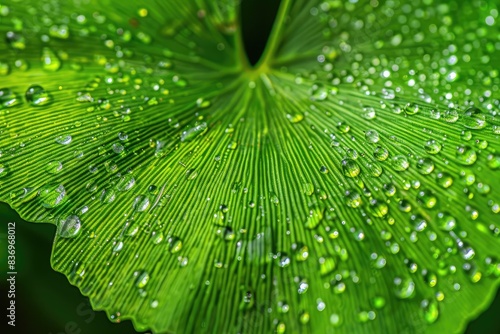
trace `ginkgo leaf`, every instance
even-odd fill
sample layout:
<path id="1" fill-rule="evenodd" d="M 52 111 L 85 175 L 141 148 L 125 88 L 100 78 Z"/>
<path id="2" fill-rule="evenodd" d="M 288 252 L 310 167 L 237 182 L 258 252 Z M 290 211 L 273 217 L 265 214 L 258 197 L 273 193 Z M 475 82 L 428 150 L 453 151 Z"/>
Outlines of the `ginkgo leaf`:
<path id="1" fill-rule="evenodd" d="M 181 0 L 171 1 L 10 1 L 0 5 L 1 54 L 0 127 L 0 199 L 10 204 L 25 220 L 57 224 L 51 265 L 90 298 L 93 308 L 106 311 L 113 322 L 131 318 L 137 330 L 151 329 L 155 332 L 266 333 L 413 333 L 456 332 L 487 306 L 499 285 L 500 133 L 497 59 L 500 55 L 497 3 L 490 1 L 331 1 L 282 0 L 264 54 L 254 66 L 246 59 L 238 1 Z"/>

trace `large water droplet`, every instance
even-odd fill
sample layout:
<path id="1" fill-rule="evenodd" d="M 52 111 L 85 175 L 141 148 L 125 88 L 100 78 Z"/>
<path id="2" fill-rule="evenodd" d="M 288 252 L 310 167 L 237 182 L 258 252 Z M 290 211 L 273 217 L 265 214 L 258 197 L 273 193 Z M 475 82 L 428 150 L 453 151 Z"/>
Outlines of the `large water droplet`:
<path id="1" fill-rule="evenodd" d="M 51 183 L 44 186 L 39 190 L 39 195 L 42 206 L 49 208 L 53 208 L 58 206 L 62 204 L 67 200 L 66 191 L 63 185 L 55 183 Z"/>
<path id="2" fill-rule="evenodd" d="M 431 154 L 436 154 L 440 152 L 442 147 L 442 146 L 440 143 L 433 139 L 430 139 L 426 141 L 424 147 L 426 151 L 427 152 Z"/>
<path id="3" fill-rule="evenodd" d="M 133 206 L 136 211 L 139 212 L 143 212 L 147 210 L 150 206 L 150 200 L 148 196 L 144 195 L 138 195 L 134 200 Z"/>
<path id="4" fill-rule="evenodd" d="M 439 316 L 439 306 L 437 301 L 433 300 L 429 301 L 425 300 L 422 302 L 422 306 L 424 318 L 427 323 L 430 324 L 435 323 Z"/>
<path id="5" fill-rule="evenodd" d="M 481 110 L 477 108 L 473 107 L 465 111 L 463 118 L 463 123 L 466 128 L 473 129 L 481 129 L 485 127 L 487 125 L 485 113 L 484 115 Z"/>
<path id="6" fill-rule="evenodd" d="M 116 188 L 117 190 L 122 192 L 130 190 L 135 184 L 136 181 L 133 175 L 134 174 L 128 173 L 124 175 L 117 181 Z"/>
<path id="7" fill-rule="evenodd" d="M 388 150 L 386 148 L 379 146 L 377 146 L 374 151 L 373 154 L 376 160 L 377 159 L 379 161 L 384 161 L 388 158 L 389 154 Z"/>
<path id="8" fill-rule="evenodd" d="M 417 160 L 417 170 L 422 174 L 426 175 L 431 173 L 434 169 L 434 165 L 433 161 L 429 158 L 421 158 Z"/>
<path id="9" fill-rule="evenodd" d="M 0 89 L 0 109 L 5 108 L 12 107 L 21 103 L 21 101 L 18 97 L 11 89 L 7 88 L 4 88 Z"/>
<path id="10" fill-rule="evenodd" d="M 342 167 L 344 175 L 351 178 L 358 176 L 361 171 L 359 165 L 354 160 L 350 159 L 344 159 L 346 160 L 342 160 Z"/>
<path id="11" fill-rule="evenodd" d="M 29 103 L 34 106 L 43 106 L 49 104 L 51 101 L 50 95 L 46 92 L 44 88 L 38 85 L 31 85 L 27 90 L 25 94 L 26 100 Z"/>
<path id="12" fill-rule="evenodd" d="M 375 143 L 379 142 L 380 138 L 378 132 L 375 130 L 369 130 L 365 132 L 365 137 L 367 141 L 367 142 L 371 143 Z"/>
<path id="13" fill-rule="evenodd" d="M 75 215 L 71 215 L 66 218 L 67 219 L 60 220 L 59 224 L 58 233 L 62 238 L 72 238 L 76 237 L 79 233 L 81 229 L 81 222 L 79 217 Z"/>
<path id="14" fill-rule="evenodd" d="M 458 146 L 456 153 L 456 157 L 458 162 L 464 165 L 471 165 L 475 163 L 477 159 L 477 155 L 475 150 L 469 146 L 460 146 L 459 148 Z"/>
<path id="15" fill-rule="evenodd" d="M 195 126 L 189 127 L 183 131 L 180 138 L 181 142 L 190 141 L 203 134 L 207 131 L 208 127 L 206 123 L 202 122 L 203 123 L 196 124 Z"/>
<path id="16" fill-rule="evenodd" d="M 179 252 L 182 248 L 183 244 L 181 239 L 177 237 L 173 236 L 167 238 L 169 252 L 173 254 Z"/>
<path id="17" fill-rule="evenodd" d="M 395 296 L 401 299 L 407 299 L 412 298 L 415 294 L 415 285 L 414 281 L 410 278 L 406 278 L 402 279 L 397 277 L 394 281 L 395 287 Z"/>
<path id="18" fill-rule="evenodd" d="M 391 165 L 395 171 L 404 171 L 409 168 L 410 165 L 406 157 L 402 155 L 396 155 L 398 156 L 394 156 L 391 161 Z"/>
<path id="19" fill-rule="evenodd" d="M 61 61 L 57 55 L 49 48 L 45 46 L 42 50 L 42 55 L 41 59 L 42 61 L 43 69 L 47 71 L 54 72 L 60 69 L 61 65 L 62 65 Z"/>
<path id="20" fill-rule="evenodd" d="M 437 215 L 437 219 L 438 227 L 443 230 L 448 231 L 452 231 L 456 226 L 456 221 L 455 219 L 450 213 L 446 212 L 439 212 Z"/>
<path id="21" fill-rule="evenodd" d="M 145 287 L 149 281 L 150 279 L 149 273 L 145 271 L 141 271 L 143 272 L 135 273 L 135 276 L 137 276 L 135 284 L 136 286 L 137 287 L 141 289 Z"/>

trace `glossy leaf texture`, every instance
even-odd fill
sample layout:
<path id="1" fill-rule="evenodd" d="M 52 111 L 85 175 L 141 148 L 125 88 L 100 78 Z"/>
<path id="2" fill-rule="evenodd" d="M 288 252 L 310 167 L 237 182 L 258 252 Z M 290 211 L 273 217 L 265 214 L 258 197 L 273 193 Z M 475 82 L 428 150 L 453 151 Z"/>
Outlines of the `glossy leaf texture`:
<path id="1" fill-rule="evenodd" d="M 413 333 L 456 332 L 487 306 L 498 286 L 500 273 L 500 137 L 498 60 L 500 51 L 497 1 L 325 1 L 283 0 L 263 58 L 254 69 L 248 65 L 241 40 L 238 1 L 179 0 L 173 1 L 8 1 L 0 5 L 1 54 L 0 63 L 0 199 L 15 208 L 26 220 L 57 224 L 51 264 L 89 297 L 95 309 L 105 310 L 113 322 L 131 319 L 138 330 L 151 329 L 156 332 L 295 333 Z"/>

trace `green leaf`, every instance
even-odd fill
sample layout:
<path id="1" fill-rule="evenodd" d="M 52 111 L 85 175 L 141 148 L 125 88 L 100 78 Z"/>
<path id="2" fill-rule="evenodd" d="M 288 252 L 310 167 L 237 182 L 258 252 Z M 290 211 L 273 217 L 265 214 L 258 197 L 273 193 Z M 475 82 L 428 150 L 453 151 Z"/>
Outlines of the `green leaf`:
<path id="1" fill-rule="evenodd" d="M 242 39 L 238 1 L 161 1 L 142 4 L 126 1 L 10 1 L 0 6 L 1 54 L 0 73 L 5 76 L 0 94 L 0 197 L 28 220 L 57 225 L 51 265 L 90 298 L 94 309 L 105 310 L 112 321 L 131 319 L 137 330 L 188 332 L 432 333 L 461 331 L 466 322 L 486 308 L 499 284 L 500 140 L 498 57 L 500 53 L 497 5 L 492 2 L 416 1 L 407 4 L 391 1 L 326 1 L 282 0 L 265 52 L 255 67 L 247 61 Z"/>

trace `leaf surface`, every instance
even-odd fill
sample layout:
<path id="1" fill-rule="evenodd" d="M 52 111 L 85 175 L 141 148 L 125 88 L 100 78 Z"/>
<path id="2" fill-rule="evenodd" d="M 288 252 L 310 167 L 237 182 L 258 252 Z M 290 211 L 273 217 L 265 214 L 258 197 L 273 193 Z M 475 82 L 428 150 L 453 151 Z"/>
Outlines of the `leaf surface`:
<path id="1" fill-rule="evenodd" d="M 500 272 L 499 214 L 500 122 L 498 116 L 498 70 L 494 64 L 500 53 L 498 10 L 493 2 L 417 1 L 408 4 L 391 1 L 283 1 L 265 52 L 256 67 L 248 65 L 240 35 L 237 1 L 179 1 L 135 3 L 109 1 L 72 1 L 10 2 L 0 7 L 0 28 L 6 37 L 0 45 L 5 88 L 0 91 L 0 199 L 12 205 L 27 220 L 58 225 L 51 264 L 89 297 L 95 309 L 105 310 L 113 321 L 131 319 L 138 330 L 185 333 L 196 332 L 426 333 L 461 331 L 466 321 L 486 307 L 498 285 Z"/>

